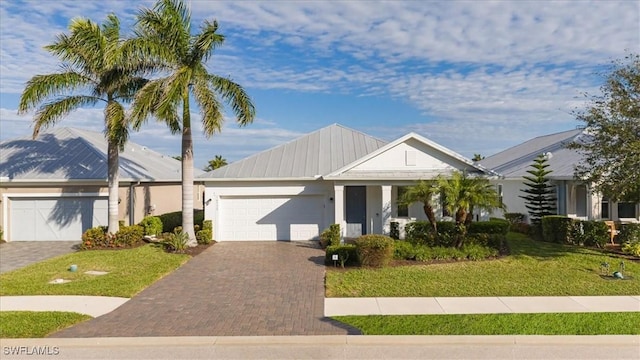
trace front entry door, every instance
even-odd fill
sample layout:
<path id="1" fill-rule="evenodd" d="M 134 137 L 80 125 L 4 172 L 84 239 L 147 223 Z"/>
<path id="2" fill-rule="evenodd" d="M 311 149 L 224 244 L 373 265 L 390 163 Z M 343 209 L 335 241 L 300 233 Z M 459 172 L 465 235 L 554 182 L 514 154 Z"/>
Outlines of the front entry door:
<path id="1" fill-rule="evenodd" d="M 346 194 L 346 221 L 347 225 L 346 234 L 347 237 L 357 237 L 367 233 L 366 224 L 366 186 L 347 186 L 345 190 Z"/>

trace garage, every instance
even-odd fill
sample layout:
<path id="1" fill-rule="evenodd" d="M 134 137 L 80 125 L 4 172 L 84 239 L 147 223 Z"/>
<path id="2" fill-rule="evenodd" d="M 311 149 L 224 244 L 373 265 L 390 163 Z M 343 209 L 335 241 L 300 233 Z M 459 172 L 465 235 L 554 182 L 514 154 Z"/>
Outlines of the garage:
<path id="1" fill-rule="evenodd" d="M 221 197 L 219 203 L 219 232 L 221 241 L 243 241 L 308 240 L 317 239 L 321 230 L 323 222 L 324 206 L 323 197 L 314 195 L 297 195 L 293 196 L 259 196 Z"/>
<path id="2" fill-rule="evenodd" d="M 81 240 L 82 233 L 89 228 L 101 225 L 105 225 L 108 220 L 108 204 L 107 197 L 54 197 L 32 198 L 10 198 L 10 205 L 9 212 L 11 233 L 9 235 L 9 240 L 14 241 L 62 241 Z"/>

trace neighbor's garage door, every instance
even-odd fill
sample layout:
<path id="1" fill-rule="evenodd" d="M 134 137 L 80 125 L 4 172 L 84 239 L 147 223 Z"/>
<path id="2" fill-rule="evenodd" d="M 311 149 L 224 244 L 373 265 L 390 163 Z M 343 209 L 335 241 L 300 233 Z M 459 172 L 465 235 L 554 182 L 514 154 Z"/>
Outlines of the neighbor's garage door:
<path id="1" fill-rule="evenodd" d="M 45 198 L 11 199 L 10 214 L 10 241 L 26 241 L 81 240 L 81 236 L 84 231 L 94 226 L 105 225 L 108 220 L 108 203 L 106 197 L 60 197 L 56 198 Z"/>
<path id="2" fill-rule="evenodd" d="M 324 205 L 322 196 L 316 196 L 296 195 L 298 196 L 268 197 L 243 197 L 221 198 L 219 208 L 220 241 L 250 241 L 263 240 L 267 241 L 282 240 L 310 240 L 318 237 L 323 221 Z"/>

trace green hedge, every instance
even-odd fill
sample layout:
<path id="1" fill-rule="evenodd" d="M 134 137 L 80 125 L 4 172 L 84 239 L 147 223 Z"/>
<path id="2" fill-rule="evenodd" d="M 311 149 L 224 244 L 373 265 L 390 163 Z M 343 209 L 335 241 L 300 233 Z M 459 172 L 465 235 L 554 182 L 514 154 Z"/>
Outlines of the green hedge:
<path id="1" fill-rule="evenodd" d="M 142 227 L 144 231 L 144 235 L 156 235 L 154 236 L 160 235 L 163 231 L 163 226 L 162 222 L 160 218 L 156 216 L 148 216 L 143 218 L 138 225 Z"/>
<path id="2" fill-rule="evenodd" d="M 202 229 L 196 232 L 196 238 L 198 243 L 206 245 L 206 244 L 210 244 L 213 238 L 213 229 L 212 220 L 204 220 L 203 223 Z"/>
<path id="3" fill-rule="evenodd" d="M 469 224 L 468 231 L 469 234 L 501 234 L 506 235 L 509 231 L 510 227 L 510 223 L 505 220 L 499 220 L 494 220 L 489 221 L 473 222 Z"/>
<path id="4" fill-rule="evenodd" d="M 608 225 L 601 221 L 581 221 L 579 225 L 581 227 L 579 233 L 574 236 L 578 240 L 578 244 L 586 246 L 594 246 L 602 248 L 610 241 L 610 236 L 609 229 Z"/>
<path id="5" fill-rule="evenodd" d="M 628 224 L 624 224 L 620 225 L 620 232 L 618 238 L 621 244 L 629 242 L 633 242 L 635 241 L 640 242 L 640 224 L 634 224 L 630 223 Z"/>
<path id="6" fill-rule="evenodd" d="M 162 232 L 165 233 L 170 233 L 174 231 L 178 227 L 182 227 L 182 211 L 178 211 L 176 212 L 166 213 L 158 216 L 162 222 L 163 227 Z M 204 219 L 204 211 L 200 210 L 194 209 L 194 226 L 202 227 Z"/>
<path id="7" fill-rule="evenodd" d="M 456 232 L 455 222 L 437 222 L 436 225 L 438 230 L 438 234 L 435 234 L 431 225 L 428 221 L 417 221 L 405 225 L 405 239 L 413 244 L 433 246 L 452 246 Z"/>
<path id="8" fill-rule="evenodd" d="M 363 235 L 355 240 L 356 250 L 360 264 L 364 266 L 379 267 L 383 267 L 387 265 L 393 257 L 395 240 L 385 235 L 371 234 Z"/>
<path id="9" fill-rule="evenodd" d="M 353 266 L 358 265 L 358 257 L 355 245 L 351 244 L 345 244 L 341 245 L 331 245 L 327 246 L 325 256 L 325 265 L 332 265 L 335 263 L 332 259 L 333 255 L 336 254 L 338 255 L 339 259 L 337 263 L 343 266 L 348 265 Z"/>
<path id="10" fill-rule="evenodd" d="M 542 219 L 542 239 L 547 242 L 566 244 L 576 244 L 575 235 L 578 231 L 579 220 L 578 220 L 564 216 L 558 216 L 554 215 L 552 216 L 544 216 Z"/>
<path id="11" fill-rule="evenodd" d="M 414 260 L 416 256 L 416 247 L 411 243 L 407 241 L 400 240 L 396 240 L 394 246 L 394 258 L 401 260 Z"/>
<path id="12" fill-rule="evenodd" d="M 512 224 L 525 223 L 526 217 L 526 215 L 522 213 L 505 213 L 504 215 L 505 219 L 511 223 Z"/>

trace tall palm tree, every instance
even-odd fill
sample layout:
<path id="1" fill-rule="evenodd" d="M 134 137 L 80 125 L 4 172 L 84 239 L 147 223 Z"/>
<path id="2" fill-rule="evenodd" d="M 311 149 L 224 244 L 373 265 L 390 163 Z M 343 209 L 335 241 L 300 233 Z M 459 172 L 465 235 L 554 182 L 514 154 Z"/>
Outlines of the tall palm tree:
<path id="1" fill-rule="evenodd" d="M 214 170 L 227 165 L 227 160 L 220 155 L 215 155 L 215 159 L 209 160 L 208 164 L 203 170 L 207 172 L 210 171 Z"/>
<path id="2" fill-rule="evenodd" d="M 123 65 L 134 68 L 121 50 L 120 25 L 118 18 L 114 14 L 110 14 L 102 25 L 95 23 L 88 19 L 78 18 L 72 20 L 69 26 L 69 34 L 59 34 L 54 43 L 44 48 L 62 61 L 62 72 L 34 76 L 28 81 L 20 99 L 19 114 L 33 109 L 37 109 L 34 119 L 33 137 L 36 138 L 40 131 L 54 125 L 72 111 L 80 108 L 104 103 L 104 133 L 108 143 L 108 186 L 109 190 L 108 209 L 108 231 L 115 234 L 118 230 L 119 151 L 123 150 L 129 135 L 125 110 L 121 102 L 131 102 L 136 91 L 146 83 L 143 78 L 135 76 L 136 71 L 124 71 Z"/>
<path id="3" fill-rule="evenodd" d="M 466 231 L 466 221 L 469 214 L 473 211 L 474 207 L 490 210 L 497 208 L 504 208 L 499 196 L 487 178 L 479 177 L 469 177 L 466 172 L 455 171 L 449 179 L 441 176 L 438 179 L 438 187 L 447 200 L 444 206 L 451 214 L 455 214 L 455 219 L 457 231 L 456 247 L 462 247 Z"/>
<path id="4" fill-rule="evenodd" d="M 207 138 L 220 131 L 224 122 L 222 100 L 229 104 L 236 116 L 239 125 L 246 125 L 252 122 L 255 116 L 255 108 L 250 98 L 241 86 L 229 79 L 209 73 L 205 65 L 212 55 L 214 49 L 223 43 L 225 37 L 217 32 L 218 26 L 216 21 L 205 20 L 198 33 L 192 35 L 190 11 L 181 0 L 159 0 L 152 9 L 143 9 L 139 12 L 136 32 L 138 36 L 138 54 L 154 57 L 163 70 L 165 76 L 149 82 L 137 93 L 132 110 L 132 116 L 135 120 L 134 128 L 138 128 L 152 115 L 165 122 L 174 133 L 182 132 L 182 225 L 189 235 L 189 246 L 196 246 L 196 242 L 193 225 L 193 179 L 194 165 L 190 101 L 193 97 L 200 110 L 204 132 Z M 181 118 L 177 114 L 180 106 L 182 110 Z"/>
<path id="5" fill-rule="evenodd" d="M 430 180 L 420 180 L 419 182 L 412 186 L 407 187 L 405 191 L 399 199 L 399 203 L 407 206 L 416 202 L 423 202 L 423 210 L 433 229 L 437 234 L 437 225 L 432 202 L 434 195 L 438 193 L 439 191 L 437 182 Z"/>

